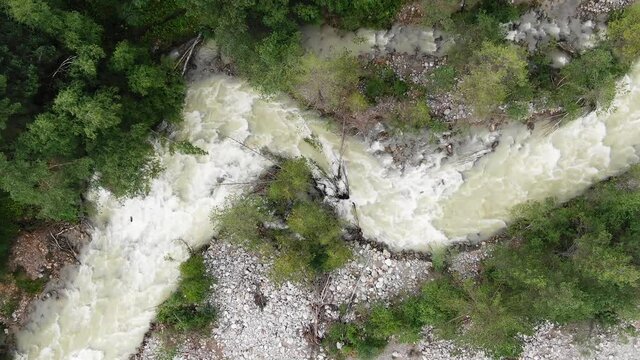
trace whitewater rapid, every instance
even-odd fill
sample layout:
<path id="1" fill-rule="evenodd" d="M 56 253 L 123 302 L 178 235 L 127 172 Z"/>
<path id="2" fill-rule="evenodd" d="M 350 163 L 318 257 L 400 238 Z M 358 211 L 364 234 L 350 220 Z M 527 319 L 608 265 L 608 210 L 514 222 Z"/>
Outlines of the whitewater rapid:
<path id="1" fill-rule="evenodd" d="M 204 244 L 214 235 L 210 217 L 212 209 L 226 205 L 229 198 L 241 194 L 246 187 L 238 184 L 254 181 L 272 162 L 254 151 L 264 148 L 282 155 L 308 157 L 330 174 L 337 166 L 341 144 L 339 132 L 313 114 L 300 111 L 288 99 L 264 99 L 243 82 L 229 77 L 216 76 L 191 86 L 186 99 L 185 121 L 174 135 L 175 140 L 187 140 L 207 151 L 207 155 L 172 154 L 159 145 L 157 153 L 165 169 L 152 183 L 148 196 L 118 201 L 105 190 L 96 190 L 90 196 L 96 207 L 91 243 L 80 254 L 81 265 L 67 269 L 65 287 L 50 298 L 37 303 L 29 324 L 17 337 L 18 348 L 25 359 L 127 359 L 141 342 L 158 306 L 175 288 L 179 276 L 178 265 L 188 257 L 186 243 L 193 248 Z M 350 188 L 350 198 L 330 200 L 347 220 L 358 222 L 366 236 L 398 249 L 426 250 L 455 241 L 486 236 L 503 227 L 513 206 L 531 199 L 538 200 L 550 196 L 566 199 L 577 194 L 594 182 L 622 171 L 639 160 L 636 149 L 640 141 L 640 66 L 624 80 L 613 111 L 592 113 L 548 134 L 539 129 L 531 133 L 523 125 L 505 129 L 499 146 L 492 153 L 485 155 L 492 139 L 489 133 L 472 137 L 450 157 L 443 153 L 433 154 L 419 166 L 400 171 L 393 166 L 390 156 L 375 156 L 372 149 L 355 139 L 346 139 L 344 157 Z"/>

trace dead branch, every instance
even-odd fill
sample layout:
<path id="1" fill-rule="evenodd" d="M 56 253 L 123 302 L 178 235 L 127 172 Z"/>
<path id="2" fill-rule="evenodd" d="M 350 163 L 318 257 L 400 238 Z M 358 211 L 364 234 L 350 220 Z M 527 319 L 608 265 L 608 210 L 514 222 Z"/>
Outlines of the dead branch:
<path id="1" fill-rule="evenodd" d="M 187 248 L 189 252 L 190 255 L 192 255 L 194 254 L 194 250 L 193 249 L 184 239 L 180 238 L 177 239 L 182 242 Z"/>
<path id="2" fill-rule="evenodd" d="M 75 252 L 71 247 L 71 246 L 67 239 L 67 247 L 69 248 L 63 248 L 60 244 L 56 236 L 51 232 L 49 232 L 50 235 L 53 239 L 60 250 L 69 254 L 73 257 L 78 264 L 80 264 L 81 263 L 78 258 L 76 253 Z"/>
<path id="3" fill-rule="evenodd" d="M 366 263 L 362 270 L 358 279 L 354 285 L 351 292 L 347 306 L 347 312 L 350 310 L 352 305 L 355 298 L 355 294 L 358 286 L 364 276 L 365 272 L 365 271 L 369 266 L 372 258 L 368 258 Z"/>
<path id="4" fill-rule="evenodd" d="M 320 338 L 319 333 L 319 326 L 320 312 L 324 304 L 324 297 L 325 299 L 327 289 L 332 279 L 331 275 L 329 275 L 326 280 L 320 295 L 319 301 L 315 304 L 314 309 L 314 313 L 313 336 L 313 341 L 317 344 L 319 344 L 318 339 Z"/>
<path id="5" fill-rule="evenodd" d="M 187 66 L 190 61 L 191 57 L 196 46 L 201 40 L 202 38 L 202 34 L 198 34 L 198 35 L 189 50 L 188 55 L 185 61 L 184 62 L 182 73 L 182 76 L 184 76 L 186 72 Z"/>
<path id="6" fill-rule="evenodd" d="M 248 146 L 232 137 L 228 136 L 223 136 L 237 143 L 243 147 L 253 152 L 267 160 L 275 164 L 276 167 L 280 168 L 280 167 L 274 160 L 269 158 L 258 151 Z"/>
<path id="7" fill-rule="evenodd" d="M 70 56 L 63 61 L 52 75 L 51 77 L 54 78 L 59 72 L 64 71 L 69 67 L 76 58 L 78 56 Z"/>

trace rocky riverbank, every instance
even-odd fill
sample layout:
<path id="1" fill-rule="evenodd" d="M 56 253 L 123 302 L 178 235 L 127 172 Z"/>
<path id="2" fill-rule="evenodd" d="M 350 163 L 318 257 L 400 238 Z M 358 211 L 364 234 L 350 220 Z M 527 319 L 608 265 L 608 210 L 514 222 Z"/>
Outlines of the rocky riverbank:
<path id="1" fill-rule="evenodd" d="M 272 262 L 239 247 L 214 240 L 205 254 L 207 269 L 218 280 L 212 288 L 209 301 L 219 308 L 219 319 L 208 333 L 169 337 L 159 327 L 152 330 L 137 355 L 132 358 L 138 360 L 178 359 L 201 360 L 242 359 L 332 359 L 319 344 L 328 324 L 341 319 L 351 319 L 358 307 L 368 307 L 379 302 L 386 303 L 406 293 L 415 291 L 436 272 L 428 259 L 410 255 L 399 256 L 367 244 L 350 243 L 356 257 L 345 266 L 310 284 L 286 282 L 280 285 L 269 278 Z M 565 328 L 549 323 L 540 325 L 532 336 L 525 336 L 522 360 L 607 359 L 635 360 L 640 349 L 640 337 L 633 334 L 640 329 L 640 321 L 608 329 L 588 326 Z M 452 342 L 440 339 L 427 327 L 422 339 L 414 344 L 400 344 L 393 341 L 377 359 L 486 360 L 492 359 L 482 351 L 460 347 Z M 466 277 L 473 277 L 481 261 L 490 251 L 491 245 L 487 244 L 452 256 L 450 268 Z M 167 351 L 168 342 L 176 349 Z"/>
<path id="2" fill-rule="evenodd" d="M 60 274 L 66 266 L 73 266 L 78 263 L 78 253 L 90 242 L 89 226 L 84 224 L 72 224 L 63 223 L 42 226 L 34 230 L 21 233 L 15 241 L 11 250 L 6 272 L 0 278 L 0 321 L 8 347 L 7 351 L 11 348 L 12 336 L 24 326 L 28 319 L 31 305 L 38 299 L 58 296 Z"/>

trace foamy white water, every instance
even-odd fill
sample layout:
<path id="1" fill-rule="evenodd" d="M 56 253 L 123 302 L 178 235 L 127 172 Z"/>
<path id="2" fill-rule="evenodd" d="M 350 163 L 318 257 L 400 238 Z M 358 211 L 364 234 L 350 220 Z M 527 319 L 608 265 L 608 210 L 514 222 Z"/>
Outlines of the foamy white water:
<path id="1" fill-rule="evenodd" d="M 82 265 L 68 271 L 66 289 L 60 293 L 60 299 L 49 299 L 39 303 L 27 328 L 18 335 L 18 347 L 27 359 L 125 359 L 136 350 L 154 316 L 155 308 L 174 290 L 179 274 L 177 265 L 188 256 L 183 241 L 195 246 L 205 243 L 214 233 L 208 218 L 212 209 L 225 203 L 228 196 L 241 192 L 242 186 L 220 184 L 252 181 L 271 164 L 268 160 L 236 142 L 290 156 L 306 156 L 329 172 L 335 168 L 341 141 L 326 123 L 307 113 L 301 113 L 287 100 L 263 100 L 243 82 L 225 77 L 215 77 L 192 86 L 188 94 L 183 129 L 176 134 L 177 139 L 187 139 L 210 153 L 205 156 L 171 155 L 161 148 L 158 153 L 166 169 L 153 183 L 148 197 L 116 201 L 106 191 L 97 191 L 93 196 L 98 208 L 91 244 L 81 253 Z M 510 207 L 527 200 L 554 196 L 564 199 L 575 195 L 593 182 L 621 171 L 638 160 L 635 148 L 640 142 L 640 67 L 636 67 L 627 82 L 632 90 L 616 97 L 617 111 L 585 116 L 547 136 L 538 131 L 531 135 L 523 126 L 508 129 L 495 152 L 482 158 L 473 166 L 492 140 L 489 134 L 478 136 L 456 151 L 461 155 L 446 159 L 443 154 L 434 154 L 421 166 L 401 172 L 392 168 L 389 157 L 375 158 L 362 143 L 349 138 L 344 156 L 351 191 L 349 200 L 332 200 L 344 216 L 353 219 L 352 202 L 364 235 L 386 243 L 396 249 L 422 250 L 473 234 L 486 235 L 505 225 Z M 322 145 L 317 149 L 304 139 L 312 137 Z"/>

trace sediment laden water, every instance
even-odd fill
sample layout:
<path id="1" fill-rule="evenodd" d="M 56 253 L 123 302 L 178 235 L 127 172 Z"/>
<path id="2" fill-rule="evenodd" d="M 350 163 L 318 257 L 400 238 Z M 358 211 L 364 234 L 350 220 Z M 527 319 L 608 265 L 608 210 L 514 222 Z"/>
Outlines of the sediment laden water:
<path id="1" fill-rule="evenodd" d="M 17 335 L 18 347 L 26 359 L 125 359 L 137 349 L 154 316 L 155 309 L 175 288 L 179 274 L 178 265 L 189 255 L 185 243 L 193 247 L 204 244 L 214 234 L 209 218 L 212 209 L 226 204 L 229 197 L 240 193 L 246 186 L 236 184 L 254 181 L 272 162 L 253 150 L 264 148 L 283 155 L 308 157 L 329 173 L 336 168 L 341 146 L 340 138 L 327 123 L 308 113 L 301 113 L 286 99 L 264 100 L 241 81 L 224 77 L 216 77 L 193 85 L 188 92 L 184 125 L 174 136 L 179 140 L 186 139 L 207 151 L 208 155 L 194 156 L 170 153 L 159 147 L 158 154 L 166 170 L 153 182 L 149 196 L 118 201 L 103 189 L 90 194 L 97 208 L 91 242 L 80 255 L 82 265 L 67 269 L 65 288 L 50 298 L 39 302 L 26 329 Z M 529 199 L 537 200 L 550 196 L 566 199 L 577 194 L 593 182 L 622 171 L 630 164 L 638 161 L 636 147 L 640 141 L 640 66 L 625 80 L 629 91 L 618 94 L 613 112 L 592 113 L 548 134 L 541 129 L 530 133 L 525 127 L 517 126 L 506 130 L 496 151 L 481 158 L 492 140 L 489 133 L 470 138 L 466 145 L 457 149 L 459 155 L 448 158 L 443 153 L 435 154 L 421 165 L 401 172 L 393 168 L 389 157 L 375 157 L 367 147 L 354 139 L 347 139 L 344 155 L 350 189 L 350 199 L 332 201 L 344 217 L 359 222 L 364 234 L 397 249 L 427 250 L 431 247 L 472 236 L 486 236 L 504 226 L 512 207 Z"/>

